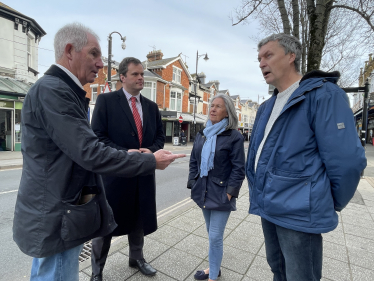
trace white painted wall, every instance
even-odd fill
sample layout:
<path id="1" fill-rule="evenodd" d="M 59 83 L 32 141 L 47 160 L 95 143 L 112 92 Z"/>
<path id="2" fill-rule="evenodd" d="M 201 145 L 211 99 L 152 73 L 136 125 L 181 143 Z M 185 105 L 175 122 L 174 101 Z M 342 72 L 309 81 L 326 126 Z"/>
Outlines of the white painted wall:
<path id="1" fill-rule="evenodd" d="M 14 22 L 4 18 L 0 17 L 0 48 L 1 52 L 0 59 L 0 67 L 8 69 L 15 71 L 15 78 L 27 82 L 35 83 L 39 76 L 34 76 L 33 73 L 28 71 L 27 52 L 27 41 L 28 35 L 22 32 L 22 26 L 20 23 L 18 26 L 18 30 L 14 30 Z M 39 42 L 35 43 L 35 35 L 30 30 L 29 34 L 31 38 L 30 44 L 31 56 L 32 54 L 31 66 L 34 70 L 38 71 L 38 43 Z"/>
<path id="2" fill-rule="evenodd" d="M 0 48 L 1 52 L 0 59 L 0 66 L 9 69 L 14 69 L 14 50 L 13 37 L 14 23 L 8 20 L 1 17 L 0 18 Z"/>

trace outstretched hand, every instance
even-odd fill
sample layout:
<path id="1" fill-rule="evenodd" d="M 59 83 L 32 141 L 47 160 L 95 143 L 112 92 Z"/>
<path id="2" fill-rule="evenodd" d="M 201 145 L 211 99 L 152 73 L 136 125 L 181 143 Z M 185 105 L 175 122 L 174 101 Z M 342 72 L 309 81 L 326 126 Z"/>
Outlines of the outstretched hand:
<path id="1" fill-rule="evenodd" d="M 156 161 L 156 169 L 164 170 L 167 166 L 175 160 L 175 159 L 184 157 L 187 155 L 185 154 L 174 154 L 169 151 L 167 151 L 162 149 L 157 151 L 154 154 Z"/>

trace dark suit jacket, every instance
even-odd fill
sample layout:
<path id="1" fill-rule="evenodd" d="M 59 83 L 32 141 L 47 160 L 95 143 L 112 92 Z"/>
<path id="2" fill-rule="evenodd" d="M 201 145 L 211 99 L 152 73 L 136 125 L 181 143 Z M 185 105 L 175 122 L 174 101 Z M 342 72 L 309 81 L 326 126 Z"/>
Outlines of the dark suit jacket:
<path id="1" fill-rule="evenodd" d="M 157 218 L 155 192 L 155 173 L 150 175 L 130 177 L 126 178 L 122 177 L 103 176 L 103 180 L 107 196 L 108 201 L 113 210 L 115 220 L 119 226 L 113 232 L 113 236 L 128 234 L 133 228 L 139 214 L 142 220 L 144 233 L 146 235 L 153 232 L 157 229 Z M 92 128 L 102 143 L 120 150 L 139 149 L 139 141 L 136 127 L 132 112 L 122 88 L 120 90 L 109 93 L 102 94 L 98 96 L 92 118 Z M 143 133 L 142 148 L 147 148 L 154 152 L 163 148 L 165 139 L 161 117 L 157 104 L 142 96 L 140 97 L 143 113 Z"/>

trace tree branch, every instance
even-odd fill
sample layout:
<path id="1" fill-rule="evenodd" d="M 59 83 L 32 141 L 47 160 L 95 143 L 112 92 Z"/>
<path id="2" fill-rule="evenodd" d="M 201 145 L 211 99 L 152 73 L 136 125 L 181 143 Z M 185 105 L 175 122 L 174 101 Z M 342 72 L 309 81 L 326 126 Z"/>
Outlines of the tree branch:
<path id="1" fill-rule="evenodd" d="M 365 13 L 367 12 L 359 11 L 361 10 L 349 6 L 343 5 L 334 5 L 329 9 L 340 8 L 345 9 L 358 13 L 368 24 L 373 31 L 374 33 L 374 25 L 370 20 L 370 16 Z"/>
<path id="2" fill-rule="evenodd" d="M 254 4 L 254 6 L 250 12 L 249 10 L 249 13 L 243 17 L 240 18 L 238 22 L 232 24 L 232 26 L 238 25 L 240 23 L 246 20 L 249 16 L 253 14 L 256 10 L 263 2 L 263 0 L 258 0 L 260 1 L 256 4 L 258 5 Z M 249 2 L 248 2 L 241 8 L 243 8 L 248 5 L 249 5 Z M 274 0 L 270 0 L 272 1 Z"/>

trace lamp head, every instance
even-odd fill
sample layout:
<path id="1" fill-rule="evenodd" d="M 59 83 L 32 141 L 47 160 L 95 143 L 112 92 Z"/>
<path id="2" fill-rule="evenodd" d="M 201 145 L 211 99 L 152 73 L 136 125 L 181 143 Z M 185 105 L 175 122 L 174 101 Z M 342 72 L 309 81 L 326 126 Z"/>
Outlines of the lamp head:
<path id="1" fill-rule="evenodd" d="M 125 36 L 121 38 L 123 42 L 122 45 L 121 44 L 123 51 L 126 47 L 126 43 L 125 45 L 126 37 L 127 36 Z"/>
<path id="2" fill-rule="evenodd" d="M 206 52 L 204 59 L 205 61 L 209 60 L 207 53 Z"/>

